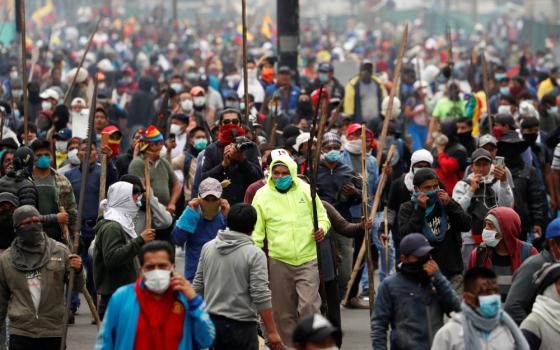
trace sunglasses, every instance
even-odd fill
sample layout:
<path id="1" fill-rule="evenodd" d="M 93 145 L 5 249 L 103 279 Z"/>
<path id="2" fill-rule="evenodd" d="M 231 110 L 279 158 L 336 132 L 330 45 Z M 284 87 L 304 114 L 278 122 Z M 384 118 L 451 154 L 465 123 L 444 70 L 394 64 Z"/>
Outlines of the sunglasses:
<path id="1" fill-rule="evenodd" d="M 223 124 L 227 125 L 231 123 L 237 125 L 241 122 L 240 121 L 239 119 L 227 119 L 222 121 Z"/>

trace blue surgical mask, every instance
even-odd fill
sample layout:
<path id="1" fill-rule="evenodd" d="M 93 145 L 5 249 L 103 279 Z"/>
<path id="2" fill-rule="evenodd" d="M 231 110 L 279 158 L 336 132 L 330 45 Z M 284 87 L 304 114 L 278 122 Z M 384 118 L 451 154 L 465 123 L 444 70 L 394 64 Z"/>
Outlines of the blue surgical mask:
<path id="1" fill-rule="evenodd" d="M 37 163 L 37 167 L 40 169 L 47 169 L 50 167 L 51 161 L 49 156 L 47 155 L 42 155 L 38 158 Z"/>
<path id="2" fill-rule="evenodd" d="M 478 310 L 479 314 L 486 318 L 493 318 L 497 316 L 500 310 L 501 304 L 501 298 L 499 294 L 494 294 L 492 295 L 478 296 L 479 306 Z"/>
<path id="3" fill-rule="evenodd" d="M 183 84 L 177 83 L 172 83 L 171 85 L 170 83 L 170 88 L 176 93 L 177 93 L 181 92 L 183 88 L 182 85 Z"/>
<path id="4" fill-rule="evenodd" d="M 552 115 L 554 115 L 558 113 L 558 106 L 554 106 L 547 109 L 547 114 Z"/>
<path id="5" fill-rule="evenodd" d="M 499 90 L 501 95 L 510 95 L 510 90 L 509 86 L 504 86 L 506 87 L 500 87 L 500 89 Z"/>
<path id="6" fill-rule="evenodd" d="M 139 195 L 137 200 L 136 203 L 137 207 L 140 208 L 142 207 L 142 197 L 144 196 L 140 195 Z"/>
<path id="7" fill-rule="evenodd" d="M 319 73 L 318 76 L 319 81 L 322 83 L 327 83 L 329 79 L 329 75 L 326 73 Z"/>
<path id="8" fill-rule="evenodd" d="M 507 77 L 508 76 L 504 73 L 496 73 L 494 77 L 495 77 L 496 81 L 499 81 Z"/>
<path id="9" fill-rule="evenodd" d="M 285 191 L 289 189 L 292 183 L 292 177 L 289 175 L 287 175 L 277 179 L 275 183 L 275 187 L 279 190 L 281 191 Z"/>
<path id="10" fill-rule="evenodd" d="M 200 138 L 202 139 L 198 139 L 194 140 L 193 146 L 196 150 L 200 151 L 205 149 L 206 148 L 208 144 L 208 140 L 205 138 Z"/>
<path id="11" fill-rule="evenodd" d="M 330 151 L 324 155 L 325 160 L 332 162 L 336 162 L 341 158 L 342 154 L 340 150 L 332 150 Z"/>

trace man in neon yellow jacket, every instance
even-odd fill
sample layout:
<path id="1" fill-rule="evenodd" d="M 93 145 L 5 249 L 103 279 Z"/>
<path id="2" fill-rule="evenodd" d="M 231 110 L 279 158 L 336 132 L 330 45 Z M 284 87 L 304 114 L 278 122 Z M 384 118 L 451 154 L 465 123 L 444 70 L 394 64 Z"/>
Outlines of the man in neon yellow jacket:
<path id="1" fill-rule="evenodd" d="M 317 206 L 319 229 L 314 233 L 310 186 L 297 178 L 296 164 L 287 154 L 278 156 L 270 165 L 270 174 L 266 185 L 257 191 L 252 204 L 257 212 L 257 222 L 252 236 L 257 246 L 262 248 L 266 237 L 268 247 L 270 286 L 272 293 L 272 305 L 276 324 L 283 342 L 290 347 L 292 333 L 299 319 L 320 312 L 321 300 L 319 294 L 319 273 L 317 261 L 316 241 L 321 241 L 331 225 L 321 201 L 317 198 Z"/>

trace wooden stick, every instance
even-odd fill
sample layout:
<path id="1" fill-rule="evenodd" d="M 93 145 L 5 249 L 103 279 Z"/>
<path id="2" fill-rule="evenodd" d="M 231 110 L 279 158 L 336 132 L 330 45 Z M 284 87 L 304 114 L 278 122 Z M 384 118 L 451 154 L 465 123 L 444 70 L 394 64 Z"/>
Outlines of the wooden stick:
<path id="1" fill-rule="evenodd" d="M 145 188 L 146 200 L 146 229 L 151 229 L 152 227 L 151 206 L 151 187 L 150 166 L 148 157 L 145 153 L 144 156 L 144 173 L 146 189 Z"/>
<path id="2" fill-rule="evenodd" d="M 22 0 L 18 2 L 19 6 L 18 13 L 20 17 L 21 29 L 21 60 L 22 80 L 23 98 L 24 130 L 24 142 L 25 146 L 29 146 L 28 135 L 29 131 L 28 127 L 29 123 L 29 109 L 28 92 L 27 71 L 26 62 L 27 64 L 26 41 L 26 33 L 25 6 L 25 2 L 26 1 Z"/>
<path id="3" fill-rule="evenodd" d="M 102 17 L 99 17 L 98 21 L 96 23 L 94 30 L 91 34 L 86 47 L 76 70 L 76 73 L 72 79 L 72 81 L 68 88 L 68 89 L 65 95 L 63 105 L 67 105 L 69 97 L 71 96 L 71 93 L 75 85 L 78 73 L 83 65 L 84 61 L 93 41 L 93 39 L 99 27 Z"/>
<path id="4" fill-rule="evenodd" d="M 389 266 L 389 240 L 388 219 L 388 209 L 387 204 L 384 209 L 384 233 L 386 237 L 386 240 L 384 245 L 385 253 L 385 261 L 386 265 L 385 266 L 386 276 L 390 273 Z"/>
<path id="5" fill-rule="evenodd" d="M 245 123 L 248 123 L 249 119 L 249 104 L 248 83 L 247 60 L 247 35 L 246 12 L 246 0 L 242 0 L 242 44 L 243 66 L 243 77 L 244 97 L 244 101 L 245 105 L 244 114 Z"/>
<path id="6" fill-rule="evenodd" d="M 97 89 L 98 84 L 97 77 L 95 77 L 92 98 L 92 102 L 89 109 L 88 128 L 85 158 L 81 165 L 82 169 L 82 177 L 80 187 L 80 196 L 78 204 L 78 209 L 77 222 L 81 224 L 87 187 L 87 182 L 90 168 L 89 165 L 91 152 L 90 152 L 92 143 L 93 145 L 94 131 L 95 107 L 96 103 Z M 70 269 L 66 293 L 66 309 L 63 315 L 63 326 L 61 338 L 60 349 L 65 350 L 66 348 L 66 343 L 68 327 L 68 319 L 70 310 L 71 298 L 76 272 L 74 269 Z M 80 235 L 80 231 L 78 228 L 74 233 L 73 252 L 76 253 L 79 245 Z"/>
<path id="7" fill-rule="evenodd" d="M 368 182 L 367 159 L 366 130 L 366 126 L 364 122 L 361 129 L 361 136 L 362 150 L 361 154 L 362 176 L 362 204 L 364 220 L 367 222 L 366 215 L 368 212 Z M 374 282 L 374 274 L 372 253 L 371 246 L 371 228 L 368 228 L 364 221 L 364 241 L 366 245 L 367 266 L 368 276 L 368 288 L 370 312 L 372 311 L 375 297 Z"/>
<path id="8" fill-rule="evenodd" d="M 319 149 L 322 138 L 321 132 L 324 131 L 324 126 L 326 122 L 326 113 L 322 113 L 317 131 L 317 148 L 315 156 L 313 160 L 311 158 L 312 150 L 312 144 L 315 137 L 316 131 L 318 113 L 322 98 L 323 85 L 321 85 L 319 91 L 318 103 L 314 114 L 312 126 L 310 132 L 310 138 L 308 142 L 307 158 L 308 162 L 308 169 L 310 173 L 310 179 L 309 177 L 312 206 L 313 221 L 314 233 L 319 229 L 318 220 L 316 186 L 317 173 L 318 167 L 314 162 L 318 163 L 320 155 Z M 324 275 L 322 267 L 322 259 L 320 246 L 320 242 L 316 242 L 316 247 L 318 268 L 320 283 L 320 294 L 326 297 L 326 291 L 325 286 Z M 327 314 L 328 312 L 328 305 L 325 299 L 323 303 Z"/>
<path id="9" fill-rule="evenodd" d="M 392 117 L 393 106 L 393 102 L 395 97 L 398 92 L 399 81 L 400 81 L 402 63 L 408 35 L 408 24 L 406 24 L 403 32 L 399 50 L 399 54 L 395 70 L 395 74 L 393 80 L 393 85 L 391 89 L 388 104 L 387 110 L 385 112 L 385 116 L 383 124 L 382 132 L 379 139 L 377 155 L 377 163 L 379 164 L 381 160 L 382 155 L 385 144 L 386 137 L 388 132 L 389 123 Z"/>
<path id="10" fill-rule="evenodd" d="M 490 109 L 488 96 L 489 92 L 488 81 L 488 67 L 484 51 L 482 51 L 480 56 L 481 58 L 482 69 L 483 83 L 483 88 L 485 97 L 486 109 L 486 115 L 488 120 L 488 124 L 489 132 L 490 134 L 492 131 L 492 121 L 490 113 Z"/>
<path id="11" fill-rule="evenodd" d="M 273 146 L 274 148 L 276 145 L 276 139 L 277 123 L 278 113 L 279 99 L 275 99 L 273 96 L 273 101 L 275 105 L 275 109 L 272 117 L 272 121 L 271 129 L 269 137 L 269 144 Z"/>
<path id="12" fill-rule="evenodd" d="M 342 305 L 346 305 L 348 301 L 350 290 L 357 276 L 365 254 L 366 254 L 366 241 L 364 240 L 362 244 L 358 255 L 352 271 L 351 277 L 347 285 L 345 295 L 341 303 Z M 384 188 L 387 180 L 387 173 L 383 170 L 377 187 L 372 208 L 371 209 L 369 216 L 370 219 L 374 220 L 381 197 Z M 385 167 L 390 166 L 390 162 L 396 150 L 396 145 L 391 145 L 387 155 L 387 159 L 385 163 Z"/>

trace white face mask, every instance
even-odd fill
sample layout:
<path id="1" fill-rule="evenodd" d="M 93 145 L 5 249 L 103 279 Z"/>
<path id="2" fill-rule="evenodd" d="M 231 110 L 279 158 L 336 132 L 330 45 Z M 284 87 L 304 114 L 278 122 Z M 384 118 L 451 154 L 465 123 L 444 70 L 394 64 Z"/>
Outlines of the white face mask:
<path id="1" fill-rule="evenodd" d="M 171 124 L 170 127 L 170 134 L 174 134 L 177 135 L 182 134 L 181 130 L 181 126 L 180 126 L 176 124 Z"/>
<path id="2" fill-rule="evenodd" d="M 12 71 L 9 73 L 9 77 L 12 79 L 17 79 L 18 77 L 18 72 L 16 71 Z"/>
<path id="3" fill-rule="evenodd" d="M 204 106 L 206 102 L 206 98 L 203 96 L 198 96 L 193 98 L 193 103 L 195 107 L 200 107 Z"/>
<path id="4" fill-rule="evenodd" d="M 81 112 L 72 111 L 71 113 L 70 111 L 71 119 L 70 118 L 71 122 L 74 118 L 79 118 L 81 116 Z"/>
<path id="5" fill-rule="evenodd" d="M 51 110 L 52 106 L 52 103 L 49 101 L 43 101 L 41 104 L 42 111 L 43 110 Z"/>
<path id="6" fill-rule="evenodd" d="M 345 147 L 347 151 L 353 154 L 360 154 L 362 150 L 362 140 L 360 139 L 356 140 L 351 140 L 347 141 Z"/>
<path id="7" fill-rule="evenodd" d="M 66 152 L 67 146 L 68 145 L 68 141 L 57 141 L 55 142 L 55 146 L 56 152 L 58 152 L 62 153 Z"/>
<path id="8" fill-rule="evenodd" d="M 503 105 L 498 107 L 498 114 L 511 114 L 511 106 L 503 106 Z"/>
<path id="9" fill-rule="evenodd" d="M 486 246 L 491 247 L 496 247 L 499 243 L 501 240 L 501 238 L 497 239 L 497 237 L 496 239 L 497 231 L 493 230 L 484 229 L 482 233 L 482 239 Z"/>
<path id="10" fill-rule="evenodd" d="M 186 114 L 190 114 L 192 112 L 193 106 L 193 101 L 189 99 L 187 100 L 181 101 L 181 108 Z"/>
<path id="11" fill-rule="evenodd" d="M 78 157 L 78 149 L 73 149 L 68 152 L 68 159 L 71 165 L 80 165 L 81 162 L 79 158 Z"/>
<path id="12" fill-rule="evenodd" d="M 155 270 L 144 272 L 144 278 L 145 286 L 151 291 L 157 294 L 162 294 L 167 291 L 170 284 L 171 276 L 171 271 L 167 270 L 155 269 Z"/>

